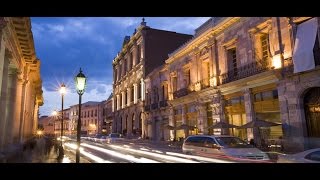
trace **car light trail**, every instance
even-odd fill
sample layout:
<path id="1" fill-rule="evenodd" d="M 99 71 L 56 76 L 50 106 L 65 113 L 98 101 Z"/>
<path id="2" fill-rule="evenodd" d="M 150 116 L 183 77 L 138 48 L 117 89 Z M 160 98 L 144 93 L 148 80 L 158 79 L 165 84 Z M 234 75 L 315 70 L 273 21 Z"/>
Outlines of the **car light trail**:
<path id="1" fill-rule="evenodd" d="M 80 153 L 89 158 L 95 161 L 95 162 L 102 163 L 112 163 L 111 161 L 107 161 L 99 157 L 84 151 L 82 147 L 80 147 Z M 70 148 L 75 150 L 77 149 L 77 145 L 75 144 L 65 143 L 64 145 Z"/>
<path id="2" fill-rule="evenodd" d="M 140 163 L 159 163 L 158 161 L 150 160 L 152 159 L 142 158 L 141 159 L 137 158 L 133 157 L 135 156 L 122 154 L 121 153 L 110 150 L 103 148 L 99 147 L 84 143 L 82 143 L 81 146 L 88 147 L 96 150 L 102 152 L 109 154 L 116 157 L 128 160 L 133 162 Z M 126 149 L 128 148 L 123 148 Z"/>
<path id="3" fill-rule="evenodd" d="M 196 161 L 185 159 L 180 158 L 166 155 L 164 155 L 156 153 L 149 152 L 138 150 L 133 149 L 125 148 L 119 146 L 113 145 L 109 145 L 112 147 L 118 149 L 122 149 L 128 151 L 134 152 L 147 155 L 163 159 L 171 161 L 174 161 L 182 163 L 199 163 Z"/>

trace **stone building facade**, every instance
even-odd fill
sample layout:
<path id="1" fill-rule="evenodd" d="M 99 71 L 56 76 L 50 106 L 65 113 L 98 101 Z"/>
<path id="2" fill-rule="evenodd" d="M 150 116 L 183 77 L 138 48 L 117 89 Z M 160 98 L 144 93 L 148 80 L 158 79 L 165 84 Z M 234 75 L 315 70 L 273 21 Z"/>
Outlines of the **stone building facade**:
<path id="1" fill-rule="evenodd" d="M 42 87 L 42 83 L 40 75 L 40 60 L 36 57 L 30 19 L 29 17 L 0 17 L 0 115 L 0 151 L 4 151 L 12 145 L 24 142 L 34 134 L 38 126 L 38 122 L 39 106 L 43 105 Z"/>
<path id="2" fill-rule="evenodd" d="M 144 114 L 144 106 L 143 102 L 145 99 L 145 84 L 144 80 L 146 75 L 153 71 L 156 68 L 162 65 L 168 54 L 192 37 L 191 35 L 181 34 L 173 32 L 155 29 L 146 26 L 146 22 L 143 20 L 138 28 L 131 37 L 126 36 L 124 40 L 122 50 L 113 61 L 114 82 L 113 85 L 113 103 L 114 121 L 112 125 L 112 131 L 122 133 L 129 136 L 134 135 L 140 136 L 141 135 L 145 137 L 147 132 Z"/>
<path id="3" fill-rule="evenodd" d="M 111 93 L 107 100 L 101 102 L 101 108 L 100 113 L 102 113 L 102 118 L 100 122 L 99 123 L 99 134 L 108 134 L 112 133 L 113 114 L 112 109 L 112 105 L 113 99 L 112 101 L 113 94 Z"/>
<path id="4" fill-rule="evenodd" d="M 157 139 L 164 137 L 158 129 L 163 129 L 156 123 L 164 117 L 161 112 L 168 112 L 169 125 L 165 126 L 170 132 L 170 139 L 184 138 L 191 134 L 231 134 L 246 140 L 253 139 L 259 145 L 266 141 L 277 141 L 283 139 L 285 148 L 292 150 L 301 150 L 307 148 L 319 146 L 320 131 L 319 70 L 319 18 L 303 17 L 213 17 L 195 30 L 194 38 L 171 53 L 164 66 L 149 74 L 146 80 L 146 101 L 150 102 L 149 113 L 145 113 L 151 127 L 149 134 Z M 221 121 L 240 126 L 255 120 L 261 120 L 283 124 L 281 126 L 241 129 L 234 128 L 226 129 L 213 129 L 209 127 Z M 168 105 L 165 110 L 156 110 L 162 99 L 163 94 L 168 94 Z M 153 103 L 156 112 L 151 111 Z"/>
<path id="5" fill-rule="evenodd" d="M 41 116 L 39 119 L 39 127 L 42 127 L 43 129 L 44 134 L 47 135 L 55 135 L 54 131 L 55 119 L 54 117 L 50 116 Z"/>

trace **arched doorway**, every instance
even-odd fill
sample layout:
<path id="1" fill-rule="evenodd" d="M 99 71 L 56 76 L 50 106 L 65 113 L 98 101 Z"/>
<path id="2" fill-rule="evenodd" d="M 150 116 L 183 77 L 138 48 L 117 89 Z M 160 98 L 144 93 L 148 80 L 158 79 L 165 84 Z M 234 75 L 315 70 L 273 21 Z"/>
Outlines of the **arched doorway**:
<path id="1" fill-rule="evenodd" d="M 320 87 L 314 87 L 316 88 L 312 88 L 305 94 L 304 99 L 304 106 L 306 119 L 307 133 L 308 137 L 320 137 Z"/>
<path id="2" fill-rule="evenodd" d="M 138 130 L 139 128 L 138 132 L 141 137 L 142 133 L 142 112 L 140 112 L 138 122 L 139 120 L 139 125 Z"/>

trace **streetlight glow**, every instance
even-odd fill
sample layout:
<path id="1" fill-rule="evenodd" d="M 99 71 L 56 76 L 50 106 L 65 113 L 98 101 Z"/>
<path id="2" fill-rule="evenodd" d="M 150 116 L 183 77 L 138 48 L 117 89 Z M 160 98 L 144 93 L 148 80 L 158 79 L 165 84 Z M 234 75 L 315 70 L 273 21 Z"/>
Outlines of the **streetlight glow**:
<path id="1" fill-rule="evenodd" d="M 80 67 L 80 72 L 78 74 L 75 78 L 75 80 L 77 92 L 80 96 L 81 93 L 81 96 L 84 92 L 85 87 L 86 83 L 86 78 L 84 74 L 83 75 L 82 71 Z"/>
<path id="2" fill-rule="evenodd" d="M 53 116 L 57 116 L 57 114 L 58 114 L 56 110 L 55 109 L 52 113 Z"/>
<path id="3" fill-rule="evenodd" d="M 64 95 L 66 92 L 66 87 L 64 83 L 63 83 L 60 88 L 60 94 Z"/>
<path id="4" fill-rule="evenodd" d="M 82 71 L 80 67 L 80 72 L 78 74 L 75 78 L 75 81 L 77 92 L 79 95 L 79 111 L 77 127 L 77 146 L 80 147 L 80 142 L 81 124 L 81 98 L 84 92 L 86 84 L 86 78 L 84 74 L 83 75 Z M 80 161 L 80 149 L 79 147 L 76 151 L 76 163 L 79 163 Z"/>

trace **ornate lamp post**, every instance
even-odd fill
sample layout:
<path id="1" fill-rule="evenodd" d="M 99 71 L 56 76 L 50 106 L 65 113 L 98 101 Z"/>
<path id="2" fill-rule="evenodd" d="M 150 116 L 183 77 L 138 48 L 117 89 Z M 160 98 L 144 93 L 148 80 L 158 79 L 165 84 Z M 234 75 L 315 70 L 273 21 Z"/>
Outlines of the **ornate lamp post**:
<path id="1" fill-rule="evenodd" d="M 62 145 L 63 130 L 64 111 L 63 113 L 64 96 L 65 92 L 66 94 L 66 88 L 63 82 L 60 88 L 60 93 L 62 97 L 62 106 L 61 110 L 62 108 L 61 121 L 61 147 Z"/>
<path id="2" fill-rule="evenodd" d="M 78 94 L 79 94 L 79 112 L 78 116 L 77 131 L 77 142 L 76 159 L 76 163 L 79 163 L 80 161 L 80 142 L 81 124 L 81 99 L 85 89 L 86 83 L 86 78 L 84 74 L 83 75 L 82 71 L 80 67 L 80 72 L 78 74 L 75 78 L 76 89 Z"/>
<path id="3" fill-rule="evenodd" d="M 64 95 L 66 92 L 66 88 L 64 84 L 64 82 L 61 86 L 59 91 L 62 97 L 62 106 L 61 121 L 61 135 L 60 139 L 61 143 L 59 147 L 59 152 L 58 157 L 57 159 L 61 161 L 62 160 L 64 155 L 63 142 L 63 122 L 64 118 L 63 109 Z"/>

